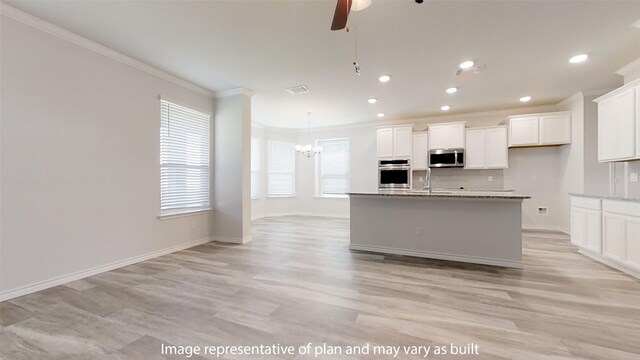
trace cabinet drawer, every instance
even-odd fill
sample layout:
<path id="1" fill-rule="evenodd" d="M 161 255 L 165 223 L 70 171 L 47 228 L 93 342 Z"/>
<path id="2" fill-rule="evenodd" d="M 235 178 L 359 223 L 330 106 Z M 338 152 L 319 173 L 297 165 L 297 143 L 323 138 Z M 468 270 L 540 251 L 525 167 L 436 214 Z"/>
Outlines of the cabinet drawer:
<path id="1" fill-rule="evenodd" d="M 603 200 L 602 205 L 603 210 L 607 212 L 625 215 L 630 216 L 640 217 L 640 203 L 625 201 Z"/>
<path id="2" fill-rule="evenodd" d="M 589 209 L 594 210 L 601 210 L 601 203 L 602 203 L 601 199 L 582 197 L 572 197 L 571 200 L 571 206 L 574 207 Z"/>

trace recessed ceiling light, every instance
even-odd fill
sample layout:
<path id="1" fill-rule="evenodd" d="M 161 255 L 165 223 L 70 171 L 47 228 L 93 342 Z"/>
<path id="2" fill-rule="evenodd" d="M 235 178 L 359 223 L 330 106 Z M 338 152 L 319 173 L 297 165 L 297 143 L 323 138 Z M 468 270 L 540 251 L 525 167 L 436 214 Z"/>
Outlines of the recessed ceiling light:
<path id="1" fill-rule="evenodd" d="M 472 61 L 464 61 L 458 66 L 462 69 L 466 69 L 471 68 L 474 64 L 474 62 Z"/>
<path id="2" fill-rule="evenodd" d="M 574 64 L 579 63 L 585 62 L 588 58 L 588 55 L 586 54 L 581 54 L 571 57 L 569 60 L 569 62 Z"/>
<path id="3" fill-rule="evenodd" d="M 457 92 L 458 90 L 459 89 L 455 87 L 451 87 L 451 88 L 446 89 L 446 92 L 449 94 L 453 94 Z"/>
<path id="4" fill-rule="evenodd" d="M 389 81 L 390 81 L 390 76 L 387 75 L 383 75 L 378 78 L 378 79 L 380 82 L 385 83 Z"/>
<path id="5" fill-rule="evenodd" d="M 381 118 L 385 116 L 385 114 L 383 113 L 379 113 L 378 112 L 377 117 Z"/>
<path id="6" fill-rule="evenodd" d="M 443 111 L 447 111 L 450 110 L 451 107 L 449 105 L 445 105 L 441 107 L 442 112 Z"/>
<path id="7" fill-rule="evenodd" d="M 368 98 L 368 103 L 373 104 L 379 101 L 378 100 L 377 98 L 370 98 L 369 100 Z"/>
<path id="8" fill-rule="evenodd" d="M 528 102 L 533 98 L 530 96 L 524 96 L 519 99 L 522 102 Z"/>

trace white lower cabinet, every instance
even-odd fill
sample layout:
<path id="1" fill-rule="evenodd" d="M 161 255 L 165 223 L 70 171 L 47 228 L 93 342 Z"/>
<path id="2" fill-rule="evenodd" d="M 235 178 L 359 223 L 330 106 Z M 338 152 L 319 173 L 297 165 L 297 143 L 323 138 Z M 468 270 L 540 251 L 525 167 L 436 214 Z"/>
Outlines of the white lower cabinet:
<path id="1" fill-rule="evenodd" d="M 626 263 L 632 267 L 640 270 L 640 217 L 625 217 L 623 221 L 624 235 L 624 252 L 626 255 Z"/>
<path id="2" fill-rule="evenodd" d="M 609 258 L 619 261 L 624 261 L 624 247 L 623 243 L 624 237 L 624 220 L 621 215 L 604 212 L 602 216 L 604 226 L 603 229 L 603 237 L 604 241 L 602 254 Z"/>
<path id="3" fill-rule="evenodd" d="M 589 256 L 627 273 L 640 278 L 640 203 L 629 201 L 603 200 L 593 198 L 573 196 L 572 200 L 571 215 L 571 242 L 582 250 Z"/>

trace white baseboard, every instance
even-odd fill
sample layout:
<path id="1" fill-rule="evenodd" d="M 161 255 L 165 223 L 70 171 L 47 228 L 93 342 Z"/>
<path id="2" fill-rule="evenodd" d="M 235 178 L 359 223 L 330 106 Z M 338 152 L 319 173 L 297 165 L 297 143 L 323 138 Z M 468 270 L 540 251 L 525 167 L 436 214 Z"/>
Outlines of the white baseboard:
<path id="1" fill-rule="evenodd" d="M 333 218 L 348 219 L 351 217 L 348 215 L 330 215 L 314 213 L 304 212 L 287 212 L 285 213 L 275 213 L 265 214 L 260 216 L 252 217 L 251 220 L 255 220 L 265 218 L 273 217 L 292 216 L 307 216 L 316 217 Z"/>
<path id="2" fill-rule="evenodd" d="M 109 271 L 164 255 L 189 248 L 210 242 L 213 238 L 207 237 L 201 239 L 174 246 L 164 249 L 141 255 L 118 261 L 108 264 L 53 278 L 32 284 L 4 291 L 0 293 L 0 301 L 4 301 L 67 283 L 78 280 L 101 273 Z"/>
<path id="3" fill-rule="evenodd" d="M 594 260 L 602 263 L 617 270 L 621 271 L 639 279 L 640 279 L 640 270 L 630 267 L 626 265 L 605 257 L 603 255 L 584 248 L 580 248 L 578 252 Z"/>
<path id="4" fill-rule="evenodd" d="M 523 225 L 522 228 L 523 231 L 536 231 L 555 232 L 559 232 L 563 233 L 567 235 L 570 235 L 570 231 L 561 227 L 557 226 L 532 225 Z"/>
<path id="5" fill-rule="evenodd" d="M 252 236 L 246 236 L 242 238 L 237 237 L 219 236 L 215 235 L 211 237 L 212 241 L 235 244 L 245 244 L 251 241 L 252 241 Z"/>
<path id="6" fill-rule="evenodd" d="M 410 250 L 393 248 L 377 246 L 357 244 L 350 244 L 349 248 L 352 250 L 357 250 L 398 255 L 402 255 L 434 259 L 479 264 L 512 268 L 523 268 L 523 262 L 486 258 L 470 256 L 455 255 L 431 252 Z"/>

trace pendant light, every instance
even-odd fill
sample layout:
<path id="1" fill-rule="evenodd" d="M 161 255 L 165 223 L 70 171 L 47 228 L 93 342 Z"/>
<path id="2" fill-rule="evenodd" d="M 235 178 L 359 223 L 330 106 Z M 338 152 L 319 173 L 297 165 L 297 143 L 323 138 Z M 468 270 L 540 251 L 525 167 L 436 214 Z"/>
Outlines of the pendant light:
<path id="1" fill-rule="evenodd" d="M 321 147 L 311 145 L 310 134 L 310 118 L 311 112 L 307 112 L 308 124 L 307 134 L 307 138 L 308 144 L 304 145 L 300 144 L 295 145 L 295 148 L 296 152 L 300 153 L 308 158 L 309 158 L 318 154 L 321 152 Z"/>

